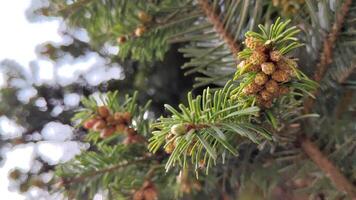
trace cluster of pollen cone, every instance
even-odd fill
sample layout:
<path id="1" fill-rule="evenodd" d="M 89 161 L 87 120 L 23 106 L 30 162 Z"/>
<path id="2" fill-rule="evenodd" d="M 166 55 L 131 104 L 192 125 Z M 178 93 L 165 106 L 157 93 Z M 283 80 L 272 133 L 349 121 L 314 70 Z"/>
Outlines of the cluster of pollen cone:
<path id="1" fill-rule="evenodd" d="M 283 56 L 278 50 L 275 50 L 256 38 L 248 36 L 245 40 L 246 47 L 252 49 L 252 54 L 246 59 L 241 62 L 238 66 L 238 68 L 244 69 L 248 72 L 252 72 L 256 74 L 254 78 L 247 86 L 243 88 L 242 92 L 246 95 L 255 95 L 259 105 L 267 108 L 271 107 L 274 99 L 280 96 L 289 92 L 289 89 L 285 85 L 294 75 L 293 67 L 297 66 L 296 62 L 293 60 Z"/>
<path id="2" fill-rule="evenodd" d="M 123 133 L 127 135 L 126 139 L 122 142 L 125 144 L 129 144 L 143 142 L 144 138 L 141 136 L 130 126 L 132 118 L 131 113 L 127 112 L 116 112 L 112 113 L 107 106 L 99 106 L 95 116 L 85 121 L 83 125 L 84 129 L 100 132 L 100 137 L 104 139 L 109 137 L 116 133 Z"/>

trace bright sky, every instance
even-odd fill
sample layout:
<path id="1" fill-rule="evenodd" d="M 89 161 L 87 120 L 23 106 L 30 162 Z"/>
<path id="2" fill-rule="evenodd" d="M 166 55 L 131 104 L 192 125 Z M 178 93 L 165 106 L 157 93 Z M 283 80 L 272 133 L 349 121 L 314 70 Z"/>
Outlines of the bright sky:
<path id="1" fill-rule="evenodd" d="M 59 25 L 59 21 L 54 21 L 42 23 L 31 24 L 26 20 L 24 12 L 30 4 L 31 0 L 13 0 L 2 2 L 0 8 L 0 25 L 1 29 L 0 40 L 0 61 L 6 58 L 15 60 L 23 66 L 28 66 L 30 61 L 36 59 L 35 49 L 36 45 L 48 40 L 60 41 L 61 39 L 57 32 L 57 29 Z M 0 170 L 0 193 L 2 199 L 13 200 L 24 199 L 24 197 L 14 192 L 8 192 L 8 186 L 7 171 L 14 166 L 22 166 L 24 169 L 29 168 L 30 161 L 33 154 L 33 147 L 29 144 L 8 153 L 7 156 L 7 162 Z"/>
<path id="2" fill-rule="evenodd" d="M 28 22 L 25 16 L 25 12 L 32 0 L 11 0 L 2 2 L 0 9 L 0 27 L 2 27 L 0 33 L 0 62 L 5 59 L 10 59 L 15 61 L 25 68 L 30 73 L 30 83 L 36 83 L 59 84 L 63 86 L 70 84 L 75 81 L 81 76 L 90 85 L 97 85 L 103 82 L 112 79 L 124 79 L 122 67 L 116 64 L 111 64 L 106 60 L 94 52 L 89 52 L 85 55 L 79 58 L 75 58 L 68 56 L 56 63 L 50 60 L 43 58 L 38 58 L 35 52 L 36 46 L 47 41 L 51 41 L 56 44 L 61 43 L 61 44 L 70 42 L 70 39 L 63 37 L 58 30 L 63 27 L 60 19 L 33 23 Z M 14 148 L 3 148 L 6 158 L 6 162 L 0 169 L 0 195 L 1 199 L 12 200 L 19 200 L 24 199 L 24 196 L 17 193 L 9 191 L 8 171 L 15 167 L 19 167 L 25 171 L 27 171 L 36 164 L 33 159 L 37 153 L 44 160 L 51 164 L 67 161 L 80 152 L 80 149 L 84 149 L 88 146 L 71 141 L 73 132 L 70 126 L 55 122 L 49 122 L 36 137 L 45 140 L 39 142 L 19 145 Z M 15 136 L 24 131 L 5 116 L 0 116 L 0 135 Z M 62 112 L 64 107 L 74 107 L 78 105 L 80 98 L 78 94 L 70 93 L 65 95 L 63 105 L 56 106 L 51 113 L 57 115 Z M 19 86 L 20 90 L 17 95 L 18 99 L 25 103 L 37 95 L 37 91 L 29 83 Z M 77 30 L 71 34 L 83 41 L 90 40 L 83 30 Z M 46 107 L 47 102 L 41 97 L 37 97 L 35 104 L 39 107 Z M 108 45 L 107 50 L 113 54 L 117 53 L 118 48 Z M 0 70 L 0 88 L 4 83 L 4 77 Z M 48 195 L 42 199 L 59 199 L 62 197 L 53 197 Z M 30 196 L 36 195 L 38 190 L 31 189 Z M 31 75 L 30 71 L 37 71 L 39 75 L 33 74 Z M 36 0 L 36 2 L 46 2 L 46 0 Z M 100 195 L 94 199 L 101 199 Z M 41 194 L 47 194 L 42 191 Z"/>
<path id="3" fill-rule="evenodd" d="M 35 51 L 37 45 L 47 41 L 52 41 L 56 43 L 63 42 L 63 38 L 58 31 L 61 21 L 57 20 L 47 21 L 39 23 L 29 23 L 25 16 L 25 10 L 29 7 L 31 0 L 11 0 L 2 2 L 0 9 L 0 27 L 2 27 L 0 33 L 0 61 L 4 59 L 10 59 L 14 60 L 24 67 L 29 70 L 30 62 L 35 61 L 37 58 Z M 12 149 L 5 149 L 6 162 L 0 169 L 0 193 L 1 199 L 12 200 L 17 200 L 24 199 L 24 197 L 15 192 L 9 192 L 8 187 L 9 183 L 7 178 L 9 169 L 16 167 L 20 167 L 27 172 L 33 163 L 33 157 L 36 152 L 40 154 L 42 158 L 50 163 L 54 164 L 60 161 L 66 161 L 79 152 L 79 148 L 86 148 L 70 140 L 72 135 L 72 127 L 55 122 L 51 122 L 43 129 L 38 137 L 47 140 L 41 142 L 23 145 L 17 147 Z M 62 85 L 66 85 L 78 79 L 79 75 L 85 72 L 84 78 L 90 85 L 96 85 L 102 82 L 111 79 L 119 79 L 123 78 L 122 70 L 120 66 L 115 65 L 107 66 L 106 61 L 94 53 L 87 53 L 89 54 L 79 59 L 67 58 L 65 62 L 57 63 L 47 60 L 37 60 L 40 82 L 52 83 L 55 81 Z M 19 130 L 12 122 L 5 117 L 1 117 L 0 122 L 0 134 L 18 134 Z M 25 102 L 32 96 L 37 95 L 33 88 L 24 88 L 17 96 Z M 69 94 L 65 96 L 64 103 L 68 106 L 76 106 L 79 102 L 79 96 L 75 94 Z M 39 105 L 47 105 L 40 98 L 35 102 Z M 55 73 L 62 78 L 56 79 Z M 32 191 L 34 195 L 37 191 Z"/>

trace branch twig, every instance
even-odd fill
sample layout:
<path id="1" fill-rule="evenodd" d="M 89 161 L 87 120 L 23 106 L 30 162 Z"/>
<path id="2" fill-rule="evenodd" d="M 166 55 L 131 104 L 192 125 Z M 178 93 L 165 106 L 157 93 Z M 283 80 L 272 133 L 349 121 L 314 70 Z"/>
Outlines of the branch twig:
<path id="1" fill-rule="evenodd" d="M 346 16 L 349 10 L 349 8 L 352 2 L 352 0 L 345 0 L 341 8 L 336 15 L 336 19 L 332 27 L 332 29 L 324 41 L 323 45 L 323 49 L 320 56 L 320 60 L 318 64 L 317 65 L 316 70 L 314 74 L 314 80 L 318 82 L 320 82 L 323 77 L 324 76 L 328 66 L 332 61 L 333 58 L 332 51 L 335 45 L 335 43 L 343 25 Z M 305 113 L 309 113 L 315 101 L 311 98 L 309 98 L 305 101 L 304 106 L 304 111 Z M 318 95 L 320 91 L 318 89 L 315 93 L 314 91 L 314 96 Z"/>
<path id="2" fill-rule="evenodd" d="M 326 156 L 322 154 L 318 148 L 310 139 L 306 138 L 302 138 L 301 141 L 301 147 L 303 150 L 316 165 L 332 180 L 335 185 L 336 188 L 341 191 L 346 192 L 351 199 L 355 200 L 356 198 L 356 192 L 355 188 L 346 178 L 333 163 L 329 160 L 328 160 Z"/>
<path id="3" fill-rule="evenodd" d="M 211 23 L 214 25 L 214 28 L 216 31 L 225 42 L 225 44 L 227 44 L 233 54 L 236 55 L 240 51 L 240 47 L 236 42 L 230 33 L 225 28 L 223 23 L 220 19 L 219 16 L 214 9 L 209 3 L 207 0 L 198 0 L 198 4 L 199 4 L 210 22 Z"/>
<path id="4" fill-rule="evenodd" d="M 153 157 L 148 157 L 146 156 L 132 161 L 130 162 L 121 163 L 114 165 L 110 167 L 104 168 L 96 171 L 92 171 L 88 173 L 86 173 L 80 176 L 68 179 L 62 179 L 61 183 L 59 183 L 60 185 L 67 186 L 71 184 L 81 182 L 88 178 L 99 175 L 105 173 L 114 171 L 124 167 L 146 161 L 152 158 Z"/>
<path id="5" fill-rule="evenodd" d="M 341 191 L 346 192 L 351 199 L 356 200 L 356 193 L 355 188 L 333 163 L 328 159 L 310 139 L 301 136 L 300 141 L 301 147 L 311 160 L 326 174 L 334 184 L 337 189 Z M 323 77 L 324 76 L 328 66 L 332 61 L 332 51 L 335 45 L 335 43 L 342 27 L 346 16 L 349 10 L 352 0 L 345 0 L 339 12 L 338 10 L 336 19 L 331 31 L 328 35 L 324 42 L 323 50 L 320 56 L 320 61 L 317 66 L 314 76 L 315 81 L 320 82 Z M 308 98 L 304 103 L 304 113 L 309 113 L 312 107 L 315 102 L 312 98 Z M 318 90 L 313 94 L 316 96 L 321 92 Z"/>

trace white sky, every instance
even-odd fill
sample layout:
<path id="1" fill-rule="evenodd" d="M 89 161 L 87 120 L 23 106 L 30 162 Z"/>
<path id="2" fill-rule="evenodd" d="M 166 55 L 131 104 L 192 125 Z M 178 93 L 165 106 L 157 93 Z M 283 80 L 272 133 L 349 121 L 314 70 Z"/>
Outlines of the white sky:
<path id="1" fill-rule="evenodd" d="M 59 25 L 59 21 L 54 21 L 42 23 L 31 24 L 26 20 L 24 12 L 30 4 L 31 0 L 11 0 L 9 1 L 3 1 L 0 7 L 0 27 L 2 27 L 0 33 L 0 60 L 6 59 L 6 58 L 15 60 L 23 66 L 28 66 L 30 61 L 36 59 L 35 49 L 36 45 L 48 40 L 59 42 L 62 38 L 57 34 L 57 29 Z M 8 186 L 7 171 L 14 166 L 24 167 L 25 171 L 33 155 L 33 148 L 31 144 L 17 148 L 16 150 L 12 151 L 7 154 L 7 162 L 0 170 L 0 189 L 1 199 L 14 200 L 24 199 L 24 197 L 14 192 L 8 192 Z"/>
<path id="2" fill-rule="evenodd" d="M 57 79 L 56 82 L 62 85 L 67 85 L 76 80 L 84 72 L 88 73 L 83 77 L 90 85 L 96 85 L 102 82 L 111 79 L 119 79 L 123 78 L 122 70 L 120 66 L 106 66 L 106 61 L 93 52 L 79 59 L 67 58 L 66 62 L 58 63 L 54 63 L 48 60 L 37 60 L 35 49 L 37 45 L 47 41 L 52 41 L 56 43 L 63 42 L 63 38 L 58 31 L 61 21 L 57 20 L 47 21 L 39 23 L 29 23 L 25 16 L 25 11 L 29 6 L 32 0 L 10 0 L 3 1 L 0 7 L 0 61 L 4 59 L 10 59 L 14 60 L 24 67 L 29 70 L 30 62 L 36 60 L 39 67 L 39 82 L 52 83 Z M 52 122 L 41 131 L 42 137 L 47 140 L 36 144 L 32 143 L 24 145 L 20 145 L 12 149 L 5 149 L 6 162 L 0 169 L 0 198 L 8 200 L 17 200 L 24 199 L 24 196 L 8 190 L 9 181 L 7 177 L 9 169 L 15 167 L 19 167 L 27 171 L 33 163 L 33 158 L 36 153 L 39 153 L 43 159 L 53 164 L 60 162 L 66 161 L 79 152 L 79 148 L 86 148 L 77 143 L 70 141 L 72 129 L 68 126 Z M 5 134 L 9 135 L 18 133 L 20 129 L 12 124 L 5 116 L 0 119 L 0 134 Z M 79 96 L 75 94 L 67 94 L 63 102 L 68 106 L 76 106 L 79 102 Z M 36 93 L 28 93 L 33 88 L 25 88 L 18 94 L 18 98 L 26 102 Z M 36 102 L 40 105 L 45 105 L 47 103 L 40 99 Z M 59 80 L 54 74 L 55 70 L 57 74 L 62 77 Z M 3 77 L 0 71 L 0 83 Z M 41 135 L 37 137 L 41 138 Z M 36 191 L 31 192 L 36 193 Z"/>
<path id="3" fill-rule="evenodd" d="M 25 16 L 25 12 L 32 0 L 9 0 L 3 1 L 0 7 L 0 62 L 5 59 L 10 59 L 15 61 L 25 68 L 30 75 L 30 83 L 43 84 L 58 84 L 64 86 L 76 81 L 81 77 L 90 85 L 97 85 L 103 82 L 112 79 L 124 79 L 122 67 L 116 64 L 111 64 L 106 60 L 94 52 L 89 52 L 85 55 L 78 58 L 74 58 L 68 55 L 56 63 L 50 60 L 43 58 L 38 58 L 35 51 L 36 46 L 45 42 L 50 41 L 56 44 L 67 43 L 71 40 L 60 34 L 61 19 L 55 19 L 47 21 L 32 23 L 28 22 Z M 32 164 L 34 166 L 33 159 L 36 154 L 51 164 L 68 161 L 72 157 L 80 152 L 80 149 L 87 148 L 87 145 L 71 141 L 72 135 L 72 127 L 55 122 L 49 122 L 36 138 L 45 140 L 40 142 L 27 144 L 5 149 L 6 162 L 0 169 L 0 199 L 13 200 L 19 200 L 24 199 L 24 196 L 17 193 L 9 191 L 8 171 L 15 167 L 19 167 L 27 172 Z M 6 117 L 0 115 L 0 134 L 12 137 L 16 136 L 23 130 Z M 73 107 L 79 104 L 80 96 L 73 93 L 65 94 L 64 105 L 55 106 L 57 107 L 51 111 L 53 115 L 57 115 L 63 111 L 64 106 Z M 17 94 L 18 99 L 25 103 L 37 95 L 37 91 L 32 86 L 26 83 L 19 86 L 20 90 Z M 78 30 L 72 33 L 74 36 L 83 41 L 87 41 L 88 37 L 84 31 Z M 37 97 L 35 104 L 40 107 L 46 107 L 47 102 L 41 97 Z M 107 50 L 113 54 L 117 53 L 118 48 L 113 46 L 108 45 Z M 5 85 L 3 73 L 0 70 L 0 87 Z M 47 195 L 44 200 L 61 198 Z M 37 194 L 39 190 L 31 190 L 30 195 L 32 196 Z M 30 71 L 36 71 L 39 73 L 31 75 Z M 35 0 L 44 2 L 47 0 Z M 101 199 L 98 195 L 95 199 Z"/>

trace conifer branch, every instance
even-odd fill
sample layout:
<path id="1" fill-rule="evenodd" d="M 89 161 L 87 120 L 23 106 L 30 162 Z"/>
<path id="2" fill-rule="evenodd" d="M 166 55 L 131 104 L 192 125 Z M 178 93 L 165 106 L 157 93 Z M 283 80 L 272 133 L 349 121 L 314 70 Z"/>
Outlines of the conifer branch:
<path id="1" fill-rule="evenodd" d="M 336 188 L 341 191 L 346 192 L 348 196 L 352 199 L 356 199 L 356 188 L 348 180 L 339 170 L 318 148 L 310 139 L 306 138 L 302 138 L 301 141 L 301 147 L 303 150 L 316 165 L 332 180 L 335 185 Z"/>
<path id="2" fill-rule="evenodd" d="M 354 186 L 348 180 L 340 171 L 319 149 L 310 139 L 301 136 L 300 140 L 302 149 L 308 156 L 330 179 L 335 185 L 338 190 L 346 192 L 352 199 L 356 199 L 356 194 Z M 345 0 L 340 10 L 336 15 L 336 19 L 331 31 L 328 35 L 324 42 L 322 52 L 320 56 L 320 60 L 318 64 L 314 76 L 314 80 L 319 83 L 324 76 L 328 66 L 332 61 L 332 53 L 335 43 L 343 25 L 345 18 L 348 13 L 352 0 Z M 311 109 L 315 102 L 313 98 L 308 98 L 304 103 L 304 113 L 309 113 Z M 316 97 L 320 92 L 320 88 L 313 93 Z"/>
<path id="3" fill-rule="evenodd" d="M 319 83 L 324 76 L 328 66 L 332 61 L 332 52 L 335 45 L 335 43 L 343 25 L 350 6 L 351 6 L 352 0 L 345 0 L 340 10 L 336 15 L 336 19 L 334 24 L 333 24 L 331 32 L 328 35 L 324 41 L 323 48 L 322 52 L 320 56 L 320 60 L 318 64 L 317 65 L 316 70 L 314 74 L 314 80 Z M 305 113 L 309 113 L 315 101 L 311 98 L 309 98 L 305 101 L 304 106 L 304 111 Z M 318 95 L 320 91 L 316 90 L 314 94 L 314 97 Z"/>
<path id="4" fill-rule="evenodd" d="M 348 14 L 349 8 L 352 2 L 352 0 L 345 0 L 340 10 L 336 14 L 336 19 L 334 24 L 333 24 L 331 32 L 330 32 L 325 40 L 324 39 L 323 49 L 320 56 L 320 60 L 318 64 L 317 65 L 317 70 L 314 75 L 314 80 L 320 82 L 326 71 L 328 66 L 332 62 L 333 58 L 332 52 L 339 34 L 344 23 L 346 15 Z"/>
<path id="5" fill-rule="evenodd" d="M 119 163 L 115 165 L 109 167 L 94 171 L 87 172 L 80 176 L 68 179 L 64 178 L 61 180 L 59 184 L 65 186 L 67 186 L 76 183 L 82 182 L 89 178 L 102 174 L 112 172 L 117 170 L 128 166 L 131 165 L 147 161 L 153 158 L 152 156 L 145 156 L 129 162 Z"/>
<path id="6" fill-rule="evenodd" d="M 198 3 L 201 7 L 203 11 L 207 17 L 209 22 L 213 24 L 216 31 L 225 42 L 228 46 L 233 54 L 236 55 L 240 51 L 240 47 L 230 33 L 226 30 L 222 21 L 221 21 L 219 16 L 212 6 L 211 6 L 207 0 L 198 0 Z"/>

